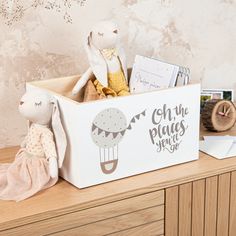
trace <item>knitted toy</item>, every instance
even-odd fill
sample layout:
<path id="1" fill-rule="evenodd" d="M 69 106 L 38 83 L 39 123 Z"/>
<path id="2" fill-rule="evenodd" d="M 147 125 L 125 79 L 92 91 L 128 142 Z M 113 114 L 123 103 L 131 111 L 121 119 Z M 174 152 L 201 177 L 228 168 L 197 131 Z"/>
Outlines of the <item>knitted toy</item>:
<path id="1" fill-rule="evenodd" d="M 57 101 L 45 93 L 35 91 L 33 92 L 27 92 L 21 99 L 19 107 L 19 111 L 25 118 L 29 120 L 29 128 L 28 133 L 21 145 L 21 148 L 17 154 L 13 163 L 9 164 L 0 164 L 0 199 L 5 200 L 11 200 L 20 201 L 29 197 L 44 189 L 51 187 L 58 181 L 58 167 L 61 167 L 64 159 L 66 147 L 66 137 L 60 120 L 60 116 L 57 104 Z"/>
<path id="2" fill-rule="evenodd" d="M 87 39 L 86 45 L 86 49 L 89 61 L 90 67 L 82 76 L 77 83 L 73 89 L 72 93 L 75 95 L 85 86 L 87 82 L 91 79 L 97 91 L 99 96 L 105 97 L 110 96 L 120 96 L 129 95 L 129 88 L 127 84 L 127 72 L 126 59 L 124 51 L 121 47 L 118 40 L 119 33 L 117 27 L 113 22 L 107 21 L 101 21 L 94 26 Z M 94 73 L 95 78 L 91 78 Z"/>

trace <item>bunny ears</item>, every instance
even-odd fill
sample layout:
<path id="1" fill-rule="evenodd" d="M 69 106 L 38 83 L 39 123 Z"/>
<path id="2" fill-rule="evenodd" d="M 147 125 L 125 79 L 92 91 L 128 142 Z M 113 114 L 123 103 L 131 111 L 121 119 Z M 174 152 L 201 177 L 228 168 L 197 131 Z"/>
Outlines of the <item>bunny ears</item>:
<path id="1" fill-rule="evenodd" d="M 57 101 L 54 97 L 52 100 L 53 105 L 53 109 L 51 122 L 56 144 L 58 157 L 58 164 L 59 168 L 61 168 L 64 160 L 66 150 L 67 142 L 66 135 L 63 127 L 61 121 L 59 109 Z"/>

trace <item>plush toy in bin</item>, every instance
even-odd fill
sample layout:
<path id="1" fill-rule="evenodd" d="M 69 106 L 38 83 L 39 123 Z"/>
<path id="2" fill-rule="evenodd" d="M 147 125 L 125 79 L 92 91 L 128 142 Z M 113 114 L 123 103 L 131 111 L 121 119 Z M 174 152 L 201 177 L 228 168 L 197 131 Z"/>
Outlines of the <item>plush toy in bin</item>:
<path id="1" fill-rule="evenodd" d="M 33 195 L 42 190 L 53 186 L 58 181 L 58 170 L 62 165 L 64 159 L 67 142 L 65 133 L 60 119 L 60 115 L 57 102 L 54 98 L 44 93 L 35 91 L 33 92 L 27 92 L 21 99 L 19 107 L 20 112 L 29 122 L 29 128 L 28 133 L 21 145 L 21 147 L 12 164 L 0 164 L 0 200 L 10 200 L 21 201 Z"/>
<path id="2" fill-rule="evenodd" d="M 94 86 L 100 98 L 130 95 L 127 79 L 127 72 L 126 57 L 124 51 L 119 42 L 119 32 L 116 24 L 110 21 L 101 21 L 96 24 L 88 35 L 86 45 L 86 50 L 90 66 L 89 68 L 82 76 L 74 87 L 72 92 L 75 96 L 88 82 L 91 79 Z M 93 74 L 96 77 L 92 78 Z"/>

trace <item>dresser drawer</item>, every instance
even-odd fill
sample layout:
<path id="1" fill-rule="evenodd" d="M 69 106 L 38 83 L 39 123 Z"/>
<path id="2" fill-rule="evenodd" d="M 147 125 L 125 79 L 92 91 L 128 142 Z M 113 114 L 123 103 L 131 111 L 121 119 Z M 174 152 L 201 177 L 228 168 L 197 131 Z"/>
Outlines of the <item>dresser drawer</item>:
<path id="1" fill-rule="evenodd" d="M 127 214 L 105 220 L 96 222 L 83 226 L 65 231 L 59 232 L 52 235 L 57 236 L 72 235 L 91 236 L 100 236 L 109 234 L 120 235 L 146 235 L 144 236 L 152 235 L 156 235 L 163 234 L 164 230 L 164 205 L 159 205 L 161 206 L 152 207 Z M 136 234 L 139 232 L 143 232 L 145 234 Z M 145 230 L 149 230 L 149 234 L 145 232 Z M 155 229 L 157 231 L 154 233 Z"/>
<path id="2" fill-rule="evenodd" d="M 109 230 L 109 232 L 113 232 L 113 226 L 119 230 L 124 229 L 146 223 L 159 220 L 164 218 L 164 190 L 162 190 L 118 201 L 95 207 L 50 218 L 45 220 L 32 223 L 4 231 L 0 231 L 0 235 L 37 235 L 44 235 L 67 230 L 80 227 L 85 233 L 87 229 L 91 230 L 96 225 L 96 229 L 103 228 Z"/>
<path id="3" fill-rule="evenodd" d="M 150 236 L 163 236 L 164 230 L 164 220 L 160 220 L 158 221 L 157 221 L 143 225 L 126 230 L 117 232 L 118 233 L 113 233 L 108 236 L 137 236 L 141 235 Z"/>

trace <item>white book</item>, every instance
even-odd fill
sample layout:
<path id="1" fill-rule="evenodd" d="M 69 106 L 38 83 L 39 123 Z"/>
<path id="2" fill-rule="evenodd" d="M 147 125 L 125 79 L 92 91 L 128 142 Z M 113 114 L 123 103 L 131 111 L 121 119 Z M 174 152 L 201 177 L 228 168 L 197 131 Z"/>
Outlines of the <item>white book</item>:
<path id="1" fill-rule="evenodd" d="M 176 86 L 178 77 L 183 75 L 182 67 L 175 65 L 163 62 L 159 60 L 138 55 L 137 54 L 135 61 L 132 72 L 130 82 L 130 89 L 131 93 L 140 93 L 145 92 L 152 91 L 164 88 L 172 87 Z"/>

